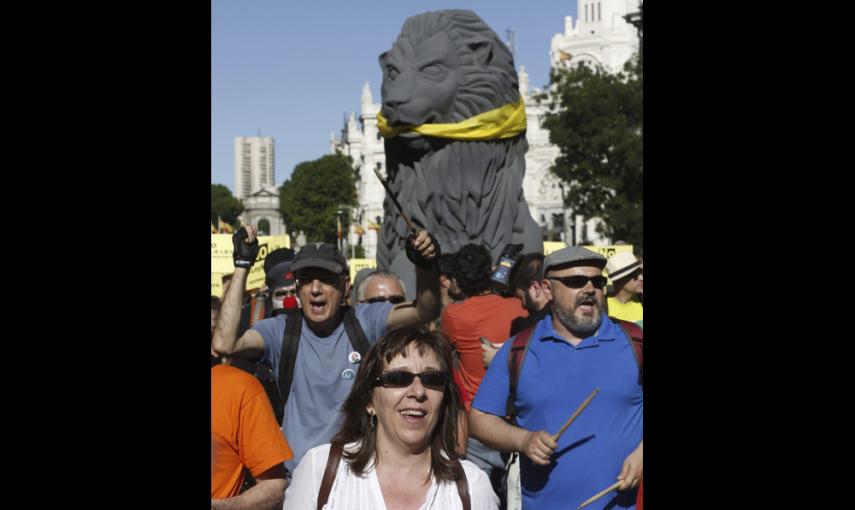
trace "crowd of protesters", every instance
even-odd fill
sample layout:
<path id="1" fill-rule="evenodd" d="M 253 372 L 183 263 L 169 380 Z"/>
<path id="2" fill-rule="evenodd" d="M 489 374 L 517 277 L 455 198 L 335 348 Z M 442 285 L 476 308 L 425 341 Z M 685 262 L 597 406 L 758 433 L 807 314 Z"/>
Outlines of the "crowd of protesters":
<path id="1" fill-rule="evenodd" d="M 609 488 L 585 508 L 641 508 L 640 487 L 643 475 L 643 394 L 638 341 L 628 328 L 642 326 L 642 262 L 629 252 L 608 258 L 579 246 L 567 247 L 548 254 L 519 253 L 510 273 L 500 277 L 486 247 L 470 243 L 455 253 L 445 253 L 431 234 L 422 230 L 412 237 L 408 254 L 416 269 L 415 299 L 407 300 L 403 280 L 392 272 L 370 269 L 360 271 L 351 283 L 348 261 L 332 243 L 309 243 L 297 252 L 287 248 L 269 252 L 264 261 L 265 283 L 255 294 L 245 291 L 248 274 L 259 253 L 255 227 L 246 224 L 233 235 L 234 272 L 224 284 L 222 298 L 212 296 L 211 358 L 212 362 L 212 508 L 293 509 L 536 509 L 573 508 Z"/>

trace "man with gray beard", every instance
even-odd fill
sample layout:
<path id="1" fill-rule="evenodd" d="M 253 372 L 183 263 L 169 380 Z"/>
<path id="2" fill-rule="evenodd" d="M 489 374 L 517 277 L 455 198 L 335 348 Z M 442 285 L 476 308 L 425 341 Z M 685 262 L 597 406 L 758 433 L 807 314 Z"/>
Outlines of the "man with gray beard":
<path id="1" fill-rule="evenodd" d="M 513 401 L 516 411 L 514 425 L 504 421 L 510 394 L 509 354 L 514 341 L 506 341 L 493 360 L 477 392 L 469 418 L 470 434 L 488 446 L 503 451 L 519 451 L 523 510 L 576 507 L 591 496 L 619 481 L 618 489 L 590 504 L 591 509 L 635 509 L 637 488 L 643 476 L 643 390 L 633 347 L 621 328 L 606 316 L 604 293 L 606 279 L 602 274 L 607 258 L 580 247 L 569 247 L 552 253 L 545 258 L 543 288 L 551 302 L 552 312 L 536 324 L 530 334 Z M 595 388 L 598 394 L 557 441 L 554 436 L 573 412 Z"/>

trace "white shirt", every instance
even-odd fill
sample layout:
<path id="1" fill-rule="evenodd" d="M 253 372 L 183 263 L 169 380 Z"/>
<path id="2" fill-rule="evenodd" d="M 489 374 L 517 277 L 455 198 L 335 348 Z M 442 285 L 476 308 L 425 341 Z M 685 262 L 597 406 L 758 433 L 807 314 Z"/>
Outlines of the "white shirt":
<path id="1" fill-rule="evenodd" d="M 373 464 L 369 463 L 363 476 L 358 476 L 349 470 L 347 460 L 342 458 L 326 505 L 322 510 L 387 510 Z M 316 508 L 318 495 L 326 466 L 331 444 L 325 444 L 308 450 L 293 474 L 291 482 L 286 491 L 283 510 L 303 510 Z M 472 510 L 497 510 L 499 502 L 485 473 L 470 461 L 460 460 L 468 483 Z M 418 510 L 463 510 L 456 484 L 452 482 L 437 483 L 435 478 L 428 489 L 425 502 Z M 351 443 L 345 446 L 346 450 L 351 451 L 355 443 Z"/>

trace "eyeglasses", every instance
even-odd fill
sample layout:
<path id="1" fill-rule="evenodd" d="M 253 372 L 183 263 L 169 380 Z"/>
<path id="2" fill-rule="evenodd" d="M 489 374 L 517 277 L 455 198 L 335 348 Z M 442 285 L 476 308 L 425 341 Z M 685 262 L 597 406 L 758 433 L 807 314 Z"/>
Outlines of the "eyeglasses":
<path id="1" fill-rule="evenodd" d="M 440 391 L 444 390 L 448 383 L 449 379 L 447 373 L 438 371 L 429 371 L 418 373 L 400 370 L 386 371 L 379 377 L 375 379 L 375 386 L 380 385 L 389 388 L 404 388 L 410 386 L 417 376 L 423 385 L 428 388 Z"/>
<path id="2" fill-rule="evenodd" d="M 403 296 L 397 295 L 391 296 L 378 296 L 363 300 L 362 303 L 374 303 L 383 302 L 387 301 L 393 304 L 398 304 L 403 302 L 407 299 Z"/>
<path id="3" fill-rule="evenodd" d="M 560 281 L 564 285 L 572 289 L 580 289 L 585 287 L 588 283 L 590 281 L 595 289 L 602 289 L 606 286 L 607 278 L 601 275 L 590 277 L 582 275 L 571 275 L 573 276 L 557 277 L 547 277 L 547 279 Z"/>

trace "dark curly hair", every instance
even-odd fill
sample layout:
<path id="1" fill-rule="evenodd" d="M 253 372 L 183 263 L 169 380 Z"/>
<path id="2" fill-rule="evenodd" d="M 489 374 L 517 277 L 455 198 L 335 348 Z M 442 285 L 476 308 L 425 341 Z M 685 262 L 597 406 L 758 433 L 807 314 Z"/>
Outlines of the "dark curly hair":
<path id="1" fill-rule="evenodd" d="M 508 281 L 510 290 L 526 290 L 532 282 L 541 282 L 543 279 L 543 263 L 545 258 L 543 254 L 538 252 L 534 252 L 518 256 L 514 265 L 509 275 Z"/>
<path id="2" fill-rule="evenodd" d="M 467 244 L 460 249 L 455 255 L 454 264 L 454 276 L 461 291 L 468 297 L 478 295 L 490 288 L 490 276 L 492 269 L 492 264 L 490 254 L 486 247 L 482 245 L 472 244 Z"/>
<path id="3" fill-rule="evenodd" d="M 344 423 L 332 441 L 343 444 L 358 442 L 358 450 L 351 452 L 345 450 L 343 455 L 349 463 L 349 467 L 356 475 L 363 475 L 368 462 L 376 459 L 376 428 L 370 427 L 370 418 L 366 408 L 373 398 L 374 382 L 382 373 L 385 365 L 391 362 L 397 355 L 406 356 L 408 347 L 414 343 L 421 356 L 432 350 L 441 363 L 440 370 L 448 374 L 449 382 L 444 391 L 439 417 L 430 439 L 431 465 L 429 476 L 434 476 L 438 482 L 455 480 L 463 476 L 456 451 L 460 403 L 458 391 L 451 376 L 451 345 L 437 333 L 429 331 L 422 325 L 414 325 L 400 328 L 388 333 L 373 346 L 363 358 L 350 394 L 342 405 Z"/>

